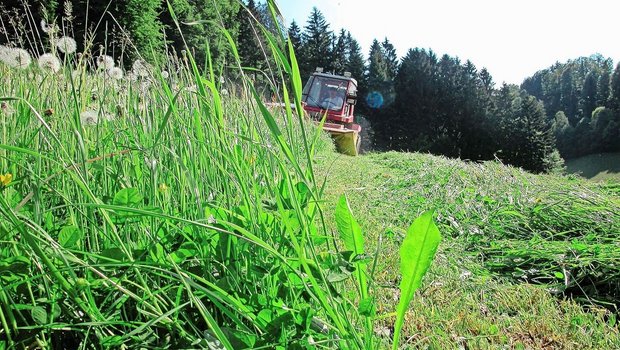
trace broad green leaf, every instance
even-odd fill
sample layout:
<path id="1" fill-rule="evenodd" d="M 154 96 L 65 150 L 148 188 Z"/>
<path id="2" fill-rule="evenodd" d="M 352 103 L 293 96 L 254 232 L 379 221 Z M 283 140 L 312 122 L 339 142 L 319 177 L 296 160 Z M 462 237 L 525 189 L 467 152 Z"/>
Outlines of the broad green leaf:
<path id="1" fill-rule="evenodd" d="M 82 231 L 77 227 L 72 225 L 70 226 L 64 226 L 59 233 L 58 238 L 58 242 L 62 247 L 67 248 L 71 248 L 75 247 L 77 243 L 82 239 L 84 235 Z"/>
<path id="2" fill-rule="evenodd" d="M 438 229 L 433 221 L 433 211 L 427 211 L 414 221 L 408 230 L 400 249 L 400 270 L 401 274 L 400 293 L 400 298 L 397 313 L 393 342 L 393 349 L 397 349 L 399 343 L 400 333 L 403 323 L 405 314 L 416 290 L 419 288 L 423 277 L 426 273 L 434 258 L 438 246 L 441 240 L 441 236 Z"/>
<path id="3" fill-rule="evenodd" d="M 33 319 L 37 324 L 42 325 L 47 324 L 48 315 L 46 309 L 40 306 L 36 306 L 31 309 L 31 315 Z"/>
<path id="4" fill-rule="evenodd" d="M 364 253 L 364 241 L 361 229 L 359 225 L 354 218 L 349 207 L 347 199 L 345 195 L 342 195 L 337 206 L 335 215 L 337 227 L 346 249 L 353 252 L 352 257 Z"/>
<path id="5" fill-rule="evenodd" d="M 20 255 L 19 256 L 13 257 L 3 258 L 0 262 L 0 274 L 8 271 L 15 274 L 29 274 L 29 268 L 31 264 L 31 260 L 24 256 Z"/>
<path id="6" fill-rule="evenodd" d="M 358 309 L 360 314 L 364 316 L 370 317 L 374 317 L 376 314 L 376 307 L 375 298 L 373 297 L 368 297 L 368 298 L 361 300 Z"/>
<path id="7" fill-rule="evenodd" d="M 127 206 L 134 206 L 142 202 L 143 198 L 142 194 L 135 188 L 125 188 L 117 192 L 114 197 L 113 202 L 114 205 Z"/>

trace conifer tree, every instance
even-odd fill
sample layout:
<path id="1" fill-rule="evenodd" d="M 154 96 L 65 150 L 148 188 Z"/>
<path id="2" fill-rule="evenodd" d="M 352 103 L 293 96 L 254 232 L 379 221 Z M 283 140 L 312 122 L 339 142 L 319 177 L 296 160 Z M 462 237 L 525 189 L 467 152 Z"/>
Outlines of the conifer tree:
<path id="1" fill-rule="evenodd" d="M 332 52 L 333 52 L 333 70 L 335 74 L 343 74 L 346 69 L 348 60 L 347 53 L 347 38 L 346 31 L 342 28 L 335 42 Z"/>
<path id="2" fill-rule="evenodd" d="M 346 71 L 350 71 L 352 75 L 358 82 L 360 92 L 365 86 L 364 74 L 365 70 L 365 60 L 362 53 L 361 48 L 358 42 L 352 37 L 350 32 L 347 32 L 347 44 L 348 44 L 346 57 L 348 58 L 346 66 Z"/>
<path id="3" fill-rule="evenodd" d="M 237 20 L 239 23 L 239 31 L 237 45 L 238 53 L 241 59 L 242 65 L 261 69 L 259 62 L 263 56 L 262 51 L 259 45 L 260 28 L 257 28 L 256 19 L 258 15 L 256 5 L 254 0 L 249 0 L 246 6 L 239 11 L 237 15 Z"/>
<path id="4" fill-rule="evenodd" d="M 582 117 L 589 121 L 592 117 L 592 113 L 596 107 L 597 91 L 597 80 L 593 73 L 591 72 L 586 75 L 581 92 L 580 107 Z"/>
<path id="5" fill-rule="evenodd" d="M 388 64 L 381 44 L 375 39 L 370 47 L 366 80 L 369 90 L 383 90 L 385 83 L 389 81 L 390 74 Z"/>
<path id="6" fill-rule="evenodd" d="M 610 95 L 610 71 L 603 71 L 599 77 L 597 83 L 597 106 L 609 107 L 608 103 Z"/>
<path id="7" fill-rule="evenodd" d="M 382 51 L 384 56 L 387 68 L 388 76 L 389 80 L 393 80 L 397 74 L 398 66 L 398 59 L 395 48 L 390 42 L 386 36 L 384 40 L 381 44 Z"/>
<path id="8" fill-rule="evenodd" d="M 292 45 L 297 57 L 298 61 L 300 60 L 301 49 L 302 49 L 303 44 L 301 30 L 295 21 L 292 21 L 291 24 L 288 29 L 288 37 Z"/>
<path id="9" fill-rule="evenodd" d="M 163 46 L 163 26 L 158 17 L 160 12 L 161 1 L 157 0 L 127 0 L 121 10 L 122 12 L 121 22 L 124 26 L 131 34 L 132 43 L 141 54 L 148 59 L 152 59 L 156 57 L 162 52 Z"/>
<path id="10" fill-rule="evenodd" d="M 618 63 L 612 75 L 610 83 L 610 92 L 609 103 L 610 107 L 616 114 L 620 114 L 620 63 Z"/>
<path id="11" fill-rule="evenodd" d="M 501 149 L 498 153 L 498 157 L 507 163 L 538 173 L 549 171 L 554 162 L 555 143 L 554 138 L 547 123 L 543 104 L 539 100 L 523 91 L 519 91 L 517 86 L 504 84 L 497 95 L 495 111 L 495 115 L 498 120 L 498 128 L 496 134 Z"/>
<path id="12" fill-rule="evenodd" d="M 309 17 L 302 36 L 304 44 L 303 48 L 304 62 L 304 71 L 301 72 L 303 76 L 308 76 L 315 68 L 320 67 L 327 71 L 332 70 L 332 54 L 331 50 L 332 44 L 332 32 L 322 13 L 315 7 L 314 7 Z"/>

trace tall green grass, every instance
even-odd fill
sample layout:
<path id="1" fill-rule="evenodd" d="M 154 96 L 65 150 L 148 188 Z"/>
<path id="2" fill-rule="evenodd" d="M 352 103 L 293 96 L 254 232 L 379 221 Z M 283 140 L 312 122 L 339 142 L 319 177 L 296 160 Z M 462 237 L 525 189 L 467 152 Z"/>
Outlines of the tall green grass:
<path id="1" fill-rule="evenodd" d="M 326 228 L 325 219 L 335 208 L 323 208 L 324 183 L 314 176 L 313 166 L 316 153 L 331 147 L 329 139 L 303 117 L 301 101 L 301 79 L 292 48 L 264 30 L 277 70 L 268 74 L 279 79 L 271 84 L 286 106 L 285 110 L 268 109 L 250 78 L 245 74 L 238 56 L 233 67 L 235 84 L 218 75 L 210 61 L 203 71 L 189 55 L 165 63 L 170 74 L 155 66 L 147 66 L 147 72 L 115 80 L 87 56 L 67 56 L 58 74 L 34 67 L 19 71 L 0 64 L 3 82 L 0 88 L 1 113 L 0 172 L 3 176 L 0 186 L 0 348 L 209 348 L 213 349 L 378 348 L 373 332 L 372 277 L 363 267 L 364 251 L 350 251 Z M 341 281 L 355 279 L 360 283 L 358 291 L 347 289 Z M 270 3 L 274 16 L 278 10 Z"/>

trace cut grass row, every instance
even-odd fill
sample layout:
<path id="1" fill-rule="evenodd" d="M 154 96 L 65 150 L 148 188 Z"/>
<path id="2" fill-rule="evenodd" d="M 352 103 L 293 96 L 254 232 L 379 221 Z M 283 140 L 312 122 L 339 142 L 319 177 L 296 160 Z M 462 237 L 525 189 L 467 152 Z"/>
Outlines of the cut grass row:
<path id="1" fill-rule="evenodd" d="M 353 212 L 358 214 L 368 242 L 380 247 L 381 265 L 377 283 L 385 287 L 378 306 L 381 310 L 390 310 L 396 298 L 398 246 L 404 223 L 428 209 L 437 209 L 440 230 L 446 239 L 410 314 L 407 330 L 410 347 L 454 348 L 460 346 L 467 348 L 618 348 L 620 344 L 616 320 L 619 300 L 620 260 L 620 198 L 613 189 L 574 178 L 550 175 L 534 175 L 495 163 L 476 164 L 427 155 L 390 152 L 353 158 L 328 154 L 319 159 L 319 173 L 327 182 L 326 202 L 330 204 L 338 193 L 348 192 Z M 389 333 L 389 320 L 382 331 Z"/>

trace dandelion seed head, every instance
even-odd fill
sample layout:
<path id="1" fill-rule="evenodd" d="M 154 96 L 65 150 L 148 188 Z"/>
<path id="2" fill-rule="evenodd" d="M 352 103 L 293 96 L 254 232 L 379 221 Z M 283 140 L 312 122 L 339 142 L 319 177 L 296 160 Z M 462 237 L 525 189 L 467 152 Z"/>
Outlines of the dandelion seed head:
<path id="1" fill-rule="evenodd" d="M 118 67 L 113 67 L 113 68 L 106 70 L 106 72 L 107 76 L 115 80 L 119 80 L 122 79 L 124 74 L 122 69 Z"/>
<path id="2" fill-rule="evenodd" d="M 140 77 L 145 77 L 149 75 L 150 68 L 151 68 L 149 64 L 144 61 L 140 59 L 139 59 L 134 62 L 132 66 L 132 70 L 134 74 Z"/>
<path id="3" fill-rule="evenodd" d="M 67 36 L 63 36 L 57 41 L 56 45 L 59 51 L 60 51 L 66 54 L 71 54 L 77 51 L 77 45 L 76 41 L 72 38 Z"/>
<path id="4" fill-rule="evenodd" d="M 149 91 L 150 86 L 150 82 L 147 80 L 140 82 L 140 88 L 139 86 L 140 92 L 140 93 L 145 94 L 147 94 Z"/>
<path id="5" fill-rule="evenodd" d="M 59 71 L 61 67 L 61 63 L 59 59 L 57 57 L 50 53 L 46 53 L 46 54 L 41 55 L 38 60 L 38 64 L 39 66 L 42 70 L 51 72 L 55 73 Z"/>
<path id="6" fill-rule="evenodd" d="M 162 71 L 161 74 L 163 78 L 164 79 L 168 79 L 169 77 L 169 73 L 166 71 Z"/>
<path id="7" fill-rule="evenodd" d="M 85 111 L 80 114 L 80 118 L 83 125 L 96 125 L 98 122 L 99 116 L 97 112 L 93 110 L 89 110 Z"/>
<path id="8" fill-rule="evenodd" d="M 19 48 L 12 48 L 4 46 L 0 46 L 0 61 L 9 66 L 9 67 L 23 69 L 27 68 L 31 64 L 32 60 L 30 54 L 26 50 Z"/>
<path id="9" fill-rule="evenodd" d="M 101 55 L 97 57 L 97 66 L 98 68 L 107 70 L 112 69 L 115 65 L 114 60 L 111 56 L 105 55 Z"/>
<path id="10" fill-rule="evenodd" d="M 77 80 L 81 78 L 82 76 L 82 71 L 80 70 L 74 70 L 73 72 L 72 70 L 71 76 L 73 80 Z"/>
<path id="11" fill-rule="evenodd" d="M 41 29 L 44 33 L 48 33 L 52 32 L 53 28 L 53 25 L 48 24 L 45 19 L 42 19 L 40 23 Z"/>
<path id="12" fill-rule="evenodd" d="M 0 62 L 4 62 L 10 51 L 10 48 L 7 47 L 3 45 L 0 45 Z"/>

